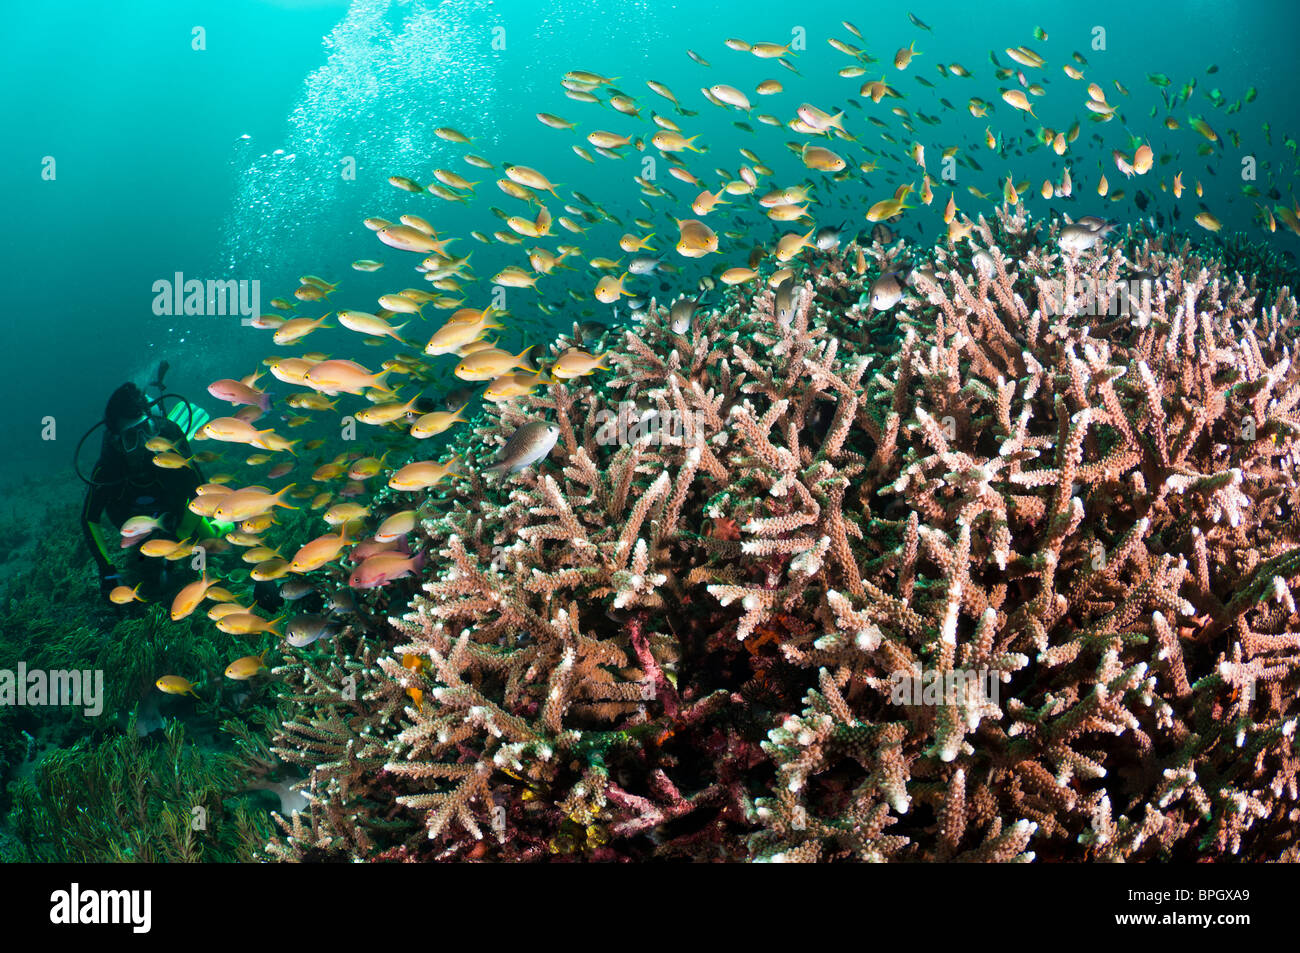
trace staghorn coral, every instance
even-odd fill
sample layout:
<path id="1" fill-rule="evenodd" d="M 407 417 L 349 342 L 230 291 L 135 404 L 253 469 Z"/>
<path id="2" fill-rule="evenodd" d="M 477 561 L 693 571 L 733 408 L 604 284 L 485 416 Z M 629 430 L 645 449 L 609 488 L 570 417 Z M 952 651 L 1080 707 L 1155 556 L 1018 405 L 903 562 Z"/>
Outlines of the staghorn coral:
<path id="1" fill-rule="evenodd" d="M 438 558 L 420 590 L 373 594 L 367 617 L 327 650 L 280 666 L 298 712 L 277 738 L 276 753 L 309 771 L 310 815 L 296 817 L 269 849 L 277 858 L 468 859 L 947 860 L 1285 858 L 1298 816 L 1294 741 L 1300 624 L 1291 590 L 1300 574 L 1294 472 L 1300 375 L 1291 365 L 1297 305 L 1285 286 L 1266 298 L 1203 251 L 1130 237 L 1077 259 L 1055 252 L 1057 226 L 1034 226 L 1021 210 L 975 226 L 993 267 L 971 268 L 964 247 L 938 247 L 895 313 L 867 313 L 856 303 L 878 270 L 906 254 L 901 243 L 806 254 L 796 271 L 799 301 L 788 321 L 777 321 L 773 292 L 740 290 L 679 337 L 658 307 L 615 348 L 610 382 L 575 381 L 490 411 L 466 452 L 469 480 L 425 504 L 420 532 Z M 544 415 L 560 425 L 560 444 L 539 468 L 499 481 L 476 474 L 517 425 Z M 967 687 L 899 701 L 899 681 L 929 676 Z M 974 691 L 954 675 L 985 673 L 992 691 Z"/>

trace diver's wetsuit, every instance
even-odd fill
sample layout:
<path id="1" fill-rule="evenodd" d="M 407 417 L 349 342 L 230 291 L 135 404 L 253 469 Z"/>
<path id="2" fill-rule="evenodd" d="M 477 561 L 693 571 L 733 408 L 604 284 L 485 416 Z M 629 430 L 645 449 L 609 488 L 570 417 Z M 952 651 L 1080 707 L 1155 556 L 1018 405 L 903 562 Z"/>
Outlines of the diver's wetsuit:
<path id="1" fill-rule="evenodd" d="M 109 544 L 104 540 L 99 522 L 104 515 L 117 528 L 133 516 L 150 516 L 160 520 L 162 528 L 153 534 L 178 540 L 209 535 L 203 521 L 188 510 L 187 505 L 204 478 L 195 463 L 176 469 L 160 468 L 153 463 L 153 454 L 143 444 L 156 435 L 166 439 L 183 458 L 192 456 L 184 431 L 173 421 L 159 417 L 150 417 L 129 442 L 112 429 L 106 430 L 99 459 L 91 475 L 92 485 L 86 494 L 81 517 L 83 534 L 99 569 L 101 591 L 104 595 L 116 585 L 124 584 L 108 555 Z M 131 550 L 132 575 L 139 577 L 149 585 L 158 583 L 166 561 L 142 556 L 137 546 Z"/>

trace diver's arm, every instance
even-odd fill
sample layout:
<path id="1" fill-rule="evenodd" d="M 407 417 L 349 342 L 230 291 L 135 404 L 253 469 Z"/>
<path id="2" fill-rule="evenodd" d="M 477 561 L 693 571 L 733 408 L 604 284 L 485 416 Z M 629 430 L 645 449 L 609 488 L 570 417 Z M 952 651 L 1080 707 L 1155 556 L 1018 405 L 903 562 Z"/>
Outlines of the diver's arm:
<path id="1" fill-rule="evenodd" d="M 165 386 L 164 379 L 169 367 L 169 363 L 164 359 L 160 364 L 154 379 L 148 386 L 157 390 L 160 395 L 165 392 Z"/>

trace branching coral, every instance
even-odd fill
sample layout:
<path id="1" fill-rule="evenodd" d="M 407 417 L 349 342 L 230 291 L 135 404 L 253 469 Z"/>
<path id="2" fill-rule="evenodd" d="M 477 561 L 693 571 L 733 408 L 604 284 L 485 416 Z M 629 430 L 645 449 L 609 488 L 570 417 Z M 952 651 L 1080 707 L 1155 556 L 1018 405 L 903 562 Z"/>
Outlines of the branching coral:
<path id="1" fill-rule="evenodd" d="M 804 255 L 790 320 L 779 320 L 772 291 L 739 292 L 679 336 L 660 307 L 623 337 L 608 385 L 576 380 L 490 411 L 467 452 L 470 480 L 426 505 L 421 530 L 438 567 L 390 622 L 352 632 L 329 659 L 285 664 L 301 712 L 280 735 L 278 753 L 309 771 L 314 806 L 272 850 L 280 857 L 459 858 L 995 860 L 1277 857 L 1293 843 L 1298 811 L 1294 744 L 1300 627 L 1292 592 L 1300 575 L 1294 471 L 1300 374 L 1291 364 L 1297 304 L 1285 288 L 1258 301 L 1251 285 L 1198 252 L 1135 239 L 1077 257 L 1054 251 L 1056 231 L 1002 213 L 974 229 L 993 266 L 972 269 L 962 247 L 939 247 L 896 313 L 867 313 L 855 305 L 877 266 L 901 253 L 879 245 Z M 560 444 L 540 467 L 498 482 L 475 474 L 520 423 L 545 416 L 560 426 Z M 900 692 L 900 685 L 946 685 L 934 695 Z"/>

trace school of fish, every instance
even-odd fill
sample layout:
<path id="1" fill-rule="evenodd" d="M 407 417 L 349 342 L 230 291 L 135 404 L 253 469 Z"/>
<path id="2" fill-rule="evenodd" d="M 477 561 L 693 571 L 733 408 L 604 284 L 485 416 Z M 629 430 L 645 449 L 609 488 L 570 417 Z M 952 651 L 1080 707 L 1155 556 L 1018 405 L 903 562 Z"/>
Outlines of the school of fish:
<path id="1" fill-rule="evenodd" d="M 1085 198 L 1142 219 L 1159 228 L 1187 216 L 1206 233 L 1221 230 L 1219 214 L 1239 201 L 1230 189 L 1208 190 L 1204 183 L 1236 161 L 1245 135 L 1232 125 L 1258 95 L 1252 86 L 1236 99 L 1152 72 L 1144 79 L 1158 91 L 1152 131 L 1138 133 L 1130 89 L 1080 53 L 1055 51 L 1042 27 L 1014 37 L 977 67 L 925 60 L 936 31 L 908 13 L 915 38 L 904 47 L 867 52 L 868 37 L 850 21 L 819 50 L 757 38 L 725 40 L 727 55 L 755 57 L 781 70 L 750 89 L 693 50 L 686 53 L 707 76 L 695 104 L 652 77 L 631 81 L 574 68 L 559 83 L 571 107 L 548 104 L 534 115 L 547 134 L 565 137 L 582 163 L 637 161 L 636 182 L 640 208 L 616 210 L 551 178 L 552 171 L 480 156 L 472 134 L 439 126 L 438 155 L 458 154 L 465 167 L 393 170 L 394 210 L 364 220 L 375 241 L 350 267 L 359 273 L 406 272 L 374 301 L 354 299 L 343 276 L 308 274 L 253 322 L 273 348 L 261 365 L 211 383 L 208 394 L 225 407 L 194 436 L 203 445 L 188 458 L 160 437 L 149 446 L 158 467 L 214 466 L 189 505 L 193 512 L 232 526 L 222 539 L 203 543 L 207 566 L 175 596 L 169 613 L 177 621 L 203 611 L 221 633 L 279 640 L 298 651 L 339 633 L 359 599 L 416 576 L 435 555 L 419 551 L 416 529 L 426 492 L 465 475 L 459 455 L 433 458 L 422 449 L 469 423 L 473 400 L 515 401 L 564 381 L 609 372 L 604 345 L 623 312 L 630 323 L 676 291 L 668 318 L 675 335 L 690 336 L 693 311 L 720 286 L 765 285 L 774 289 L 778 321 L 793 313 L 794 261 L 807 250 L 833 250 L 859 232 L 887 245 L 912 228 L 920 241 L 969 242 L 979 207 L 1041 202 L 1047 215 Z M 1290 168 L 1265 160 L 1239 190 L 1259 228 L 1300 233 L 1300 206 L 1293 191 L 1297 140 L 1282 136 Z M 545 460 L 557 443 L 560 428 L 540 418 L 520 426 L 483 472 L 504 480 Z M 161 539 L 157 521 L 137 516 L 122 527 L 121 547 L 174 562 L 193 558 L 194 541 Z M 1061 254 L 1082 255 L 1102 244 L 1117 223 L 1094 215 L 1071 215 L 1058 231 Z M 874 277 L 866 304 L 886 311 L 934 276 L 905 268 Z M 325 611 L 268 618 L 253 599 L 253 583 L 274 583 L 286 606 L 315 591 L 324 596 Z M 442 202 L 468 205 L 499 223 L 453 236 L 437 228 Z M 804 101 L 805 73 L 844 80 L 846 106 Z M 731 161 L 709 158 L 711 133 L 726 119 L 748 140 Z M 266 676 L 268 648 L 231 660 L 223 676 L 240 681 Z M 574 334 L 517 347 L 505 342 L 571 316 Z M 1039 152 L 1055 170 L 1038 185 L 1010 168 Z M 475 243 L 505 256 L 507 263 L 480 276 L 470 263 Z M 189 677 L 168 673 L 155 683 L 161 692 L 199 697 Z M 999 189 L 956 184 L 959 179 L 987 180 L 982 162 L 1000 164 Z M 325 454 L 331 436 L 290 437 L 303 426 L 313 433 L 343 434 L 348 449 Z M 377 356 L 371 359 L 338 356 L 340 336 Z M 141 601 L 138 588 L 121 586 L 109 596 L 118 605 Z M 949 130 L 968 127 L 967 113 L 984 131 L 943 141 Z M 334 331 L 329 348 L 312 349 L 311 340 Z"/>

